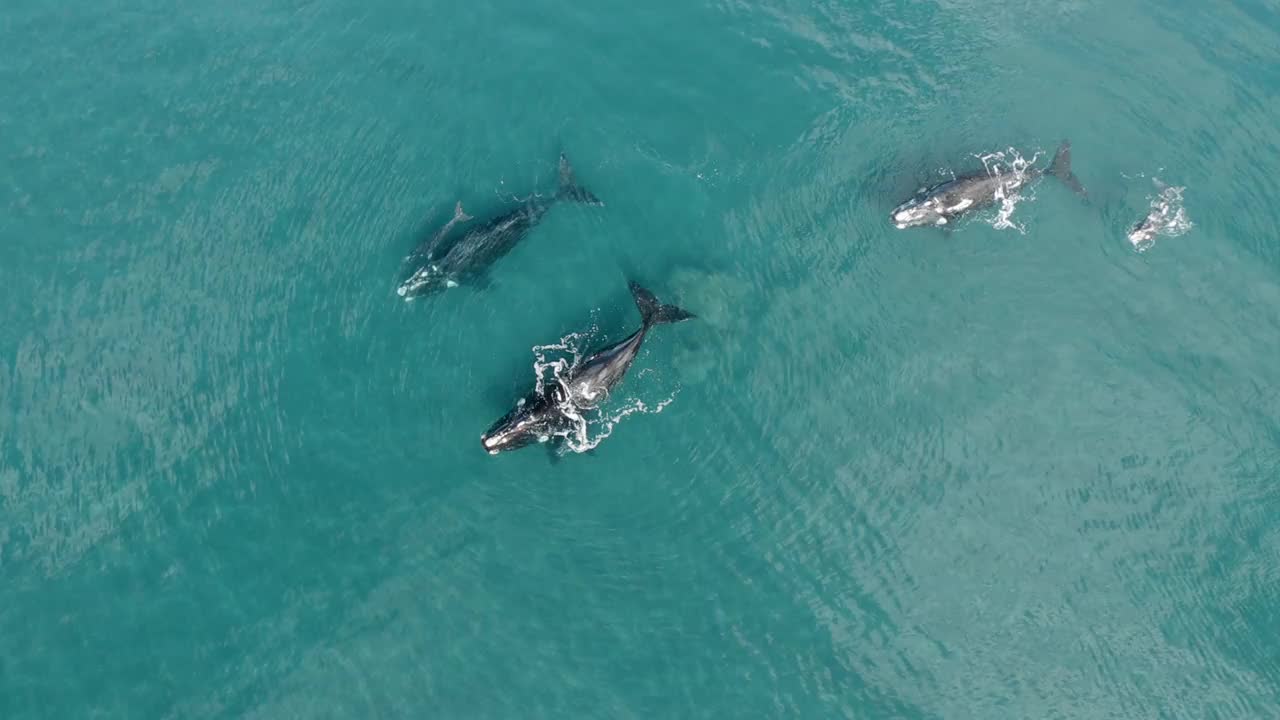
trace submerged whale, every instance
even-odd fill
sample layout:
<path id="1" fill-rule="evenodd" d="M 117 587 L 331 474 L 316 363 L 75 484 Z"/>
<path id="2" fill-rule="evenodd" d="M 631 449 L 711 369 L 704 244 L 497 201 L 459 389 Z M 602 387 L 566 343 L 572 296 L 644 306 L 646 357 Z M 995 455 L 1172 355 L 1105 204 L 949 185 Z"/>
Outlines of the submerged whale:
<path id="1" fill-rule="evenodd" d="M 596 407 L 624 377 L 632 364 L 650 330 L 659 324 L 680 322 L 696 316 L 676 306 L 661 304 L 653 294 L 633 281 L 628 284 L 642 317 L 642 326 L 628 337 L 600 350 L 569 370 L 566 378 L 558 378 L 520 400 L 515 407 L 491 426 L 481 437 L 483 448 L 490 454 L 517 449 L 536 442 L 547 442 L 551 437 L 566 434 L 573 426 L 575 417 L 581 417 L 581 412 Z"/>
<path id="2" fill-rule="evenodd" d="M 472 219 L 462 211 L 461 203 L 456 207 L 454 219 L 416 253 L 409 257 L 419 264 L 409 277 L 400 284 L 396 293 L 407 300 L 463 284 L 480 282 L 493 264 L 511 251 L 554 205 L 561 201 L 572 201 L 596 206 L 604 204 L 589 191 L 576 184 L 572 168 L 564 154 L 560 155 L 559 186 L 555 195 L 549 198 L 534 196 L 517 207 L 468 231 L 445 249 L 445 240 L 448 233 L 457 223 Z"/>
<path id="3" fill-rule="evenodd" d="M 1033 167 L 1020 174 L 994 175 L 986 171 L 962 176 L 927 189 L 896 207 L 891 214 L 891 220 L 898 229 L 926 226 L 945 226 L 954 219 L 973 211 L 992 205 L 999 196 L 1007 196 L 1046 174 L 1056 177 L 1080 195 L 1086 195 L 1086 191 L 1071 170 L 1070 142 L 1064 141 L 1055 154 L 1048 168 L 1044 170 Z"/>

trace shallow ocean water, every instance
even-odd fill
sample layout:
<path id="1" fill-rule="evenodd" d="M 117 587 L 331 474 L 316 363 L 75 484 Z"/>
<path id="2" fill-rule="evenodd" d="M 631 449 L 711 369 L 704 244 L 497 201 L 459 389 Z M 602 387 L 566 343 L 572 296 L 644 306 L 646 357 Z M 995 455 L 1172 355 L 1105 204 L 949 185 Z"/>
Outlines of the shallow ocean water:
<path id="1" fill-rule="evenodd" d="M 594 3 L 214 2 L 52 4 L 11 0 L 0 20 L 0 486 L 0 718 L 446 717 L 1261 718 L 1280 714 L 1280 362 L 1280 182 L 1280 15 L 1265 2 Z M 623 337 L 640 321 L 625 288 L 633 277 L 700 318 L 654 331 L 616 400 L 668 406 L 624 418 L 592 453 L 553 460 L 537 448 L 489 458 L 477 438 L 533 382 L 534 348 L 590 328 L 597 343 Z M 403 257 L 449 217 L 456 201 L 483 220 L 533 192 L 554 191 L 559 150 L 606 207 L 559 206 L 493 271 L 490 285 L 405 304 L 395 293 Z M 1003 150 L 1046 159 L 1068 137 L 1089 203 L 1045 178 L 1012 208 L 1018 228 L 994 229 L 992 211 L 949 232 L 893 229 L 888 211 L 913 191 Z M 1125 234 L 1150 211 L 1157 178 L 1179 188 L 1190 229 L 1137 254 Z"/>

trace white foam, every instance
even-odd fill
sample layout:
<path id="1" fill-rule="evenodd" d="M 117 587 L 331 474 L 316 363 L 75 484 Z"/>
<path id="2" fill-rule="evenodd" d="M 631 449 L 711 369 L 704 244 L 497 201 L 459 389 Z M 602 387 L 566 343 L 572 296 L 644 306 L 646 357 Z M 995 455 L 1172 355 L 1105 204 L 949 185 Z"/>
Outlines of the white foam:
<path id="1" fill-rule="evenodd" d="M 978 156 L 983 163 L 989 176 L 1002 179 L 995 190 L 995 198 L 999 207 L 990 225 L 996 229 L 1015 229 L 1024 235 L 1026 230 L 1024 225 L 1014 222 L 1012 218 L 1017 205 L 1025 199 L 1034 200 L 1034 194 L 1023 194 L 1026 184 L 1028 170 L 1032 168 L 1040 157 L 1040 152 L 1035 153 L 1030 159 L 1025 158 L 1014 148 L 1010 147 L 1004 151 Z"/>
<path id="2" fill-rule="evenodd" d="M 676 392 L 654 405 L 637 398 L 624 398 L 622 407 L 606 407 L 601 404 L 585 410 L 577 407 L 568 399 L 572 397 L 568 383 L 573 371 L 583 360 L 587 343 L 595 332 L 594 328 L 588 333 L 570 333 L 555 343 L 533 347 L 536 392 L 542 393 L 548 382 L 557 382 L 564 391 L 558 409 L 569 420 L 568 427 L 552 435 L 563 440 L 561 452 L 583 453 L 593 449 L 603 442 L 626 417 L 638 413 L 660 413 L 675 399 Z"/>
<path id="3" fill-rule="evenodd" d="M 1136 252 L 1142 253 L 1153 247 L 1158 236 L 1177 237 L 1189 231 L 1193 226 L 1183 205 L 1183 192 L 1187 188 L 1167 186 L 1157 179 L 1153 179 L 1160 192 L 1151 199 L 1149 213 L 1143 221 L 1142 228 L 1128 232 L 1127 238 Z"/>

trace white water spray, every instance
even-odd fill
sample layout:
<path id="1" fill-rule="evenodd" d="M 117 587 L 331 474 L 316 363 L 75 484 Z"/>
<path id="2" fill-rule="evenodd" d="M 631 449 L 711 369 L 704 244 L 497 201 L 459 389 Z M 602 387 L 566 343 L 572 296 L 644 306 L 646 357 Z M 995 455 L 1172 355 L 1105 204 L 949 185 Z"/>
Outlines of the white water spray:
<path id="1" fill-rule="evenodd" d="M 1150 207 L 1148 215 L 1135 227 L 1129 231 L 1127 238 L 1136 252 L 1142 253 L 1153 247 L 1158 236 L 1175 237 L 1187 233 L 1193 226 L 1183 205 L 1183 193 L 1186 187 L 1174 187 L 1166 185 L 1158 179 L 1152 179 L 1160 193 L 1150 199 Z"/>
<path id="2" fill-rule="evenodd" d="M 605 398 L 597 406 L 587 409 L 578 408 L 570 402 L 569 381 L 573 371 L 584 359 L 584 348 L 597 330 L 593 329 L 586 332 L 568 334 L 555 343 L 534 346 L 532 350 L 535 360 L 533 365 L 537 392 L 541 394 L 549 382 L 558 383 L 564 391 L 559 397 L 565 398 L 557 408 L 570 421 L 567 429 L 554 435 L 563 439 L 562 452 L 582 453 L 593 449 L 610 436 L 623 419 L 636 413 L 659 414 L 674 401 L 678 391 L 673 391 L 670 396 L 655 403 L 651 403 L 636 397 L 624 398 L 620 406 L 609 407 L 611 398 Z"/>
<path id="3" fill-rule="evenodd" d="M 994 229 L 1015 229 L 1023 235 L 1026 231 L 1025 225 L 1013 221 L 1012 217 L 1017 206 L 1024 199 L 1034 200 L 1034 193 L 1024 192 L 1028 186 L 1028 171 L 1034 167 L 1040 156 L 1039 151 L 1030 158 L 1023 158 L 1015 148 L 1010 147 L 1006 150 L 976 156 L 983 164 L 989 176 L 1000 179 L 995 192 L 995 198 L 999 206 L 996 215 L 990 223 Z"/>

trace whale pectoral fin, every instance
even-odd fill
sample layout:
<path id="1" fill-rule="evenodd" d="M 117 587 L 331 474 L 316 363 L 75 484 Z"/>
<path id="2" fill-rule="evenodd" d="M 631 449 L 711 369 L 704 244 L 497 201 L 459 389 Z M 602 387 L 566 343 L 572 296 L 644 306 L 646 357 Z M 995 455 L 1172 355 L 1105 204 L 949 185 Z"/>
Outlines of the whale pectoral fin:
<path id="1" fill-rule="evenodd" d="M 577 184 L 573 169 L 566 155 L 562 152 L 559 159 L 559 186 L 556 197 L 560 200 L 566 200 L 591 205 L 602 206 L 603 202 L 587 189 Z"/>
<path id="2" fill-rule="evenodd" d="M 550 462 L 554 466 L 559 465 L 563 457 L 562 452 L 562 443 L 561 439 L 557 438 L 552 441 L 545 444 Z"/>

